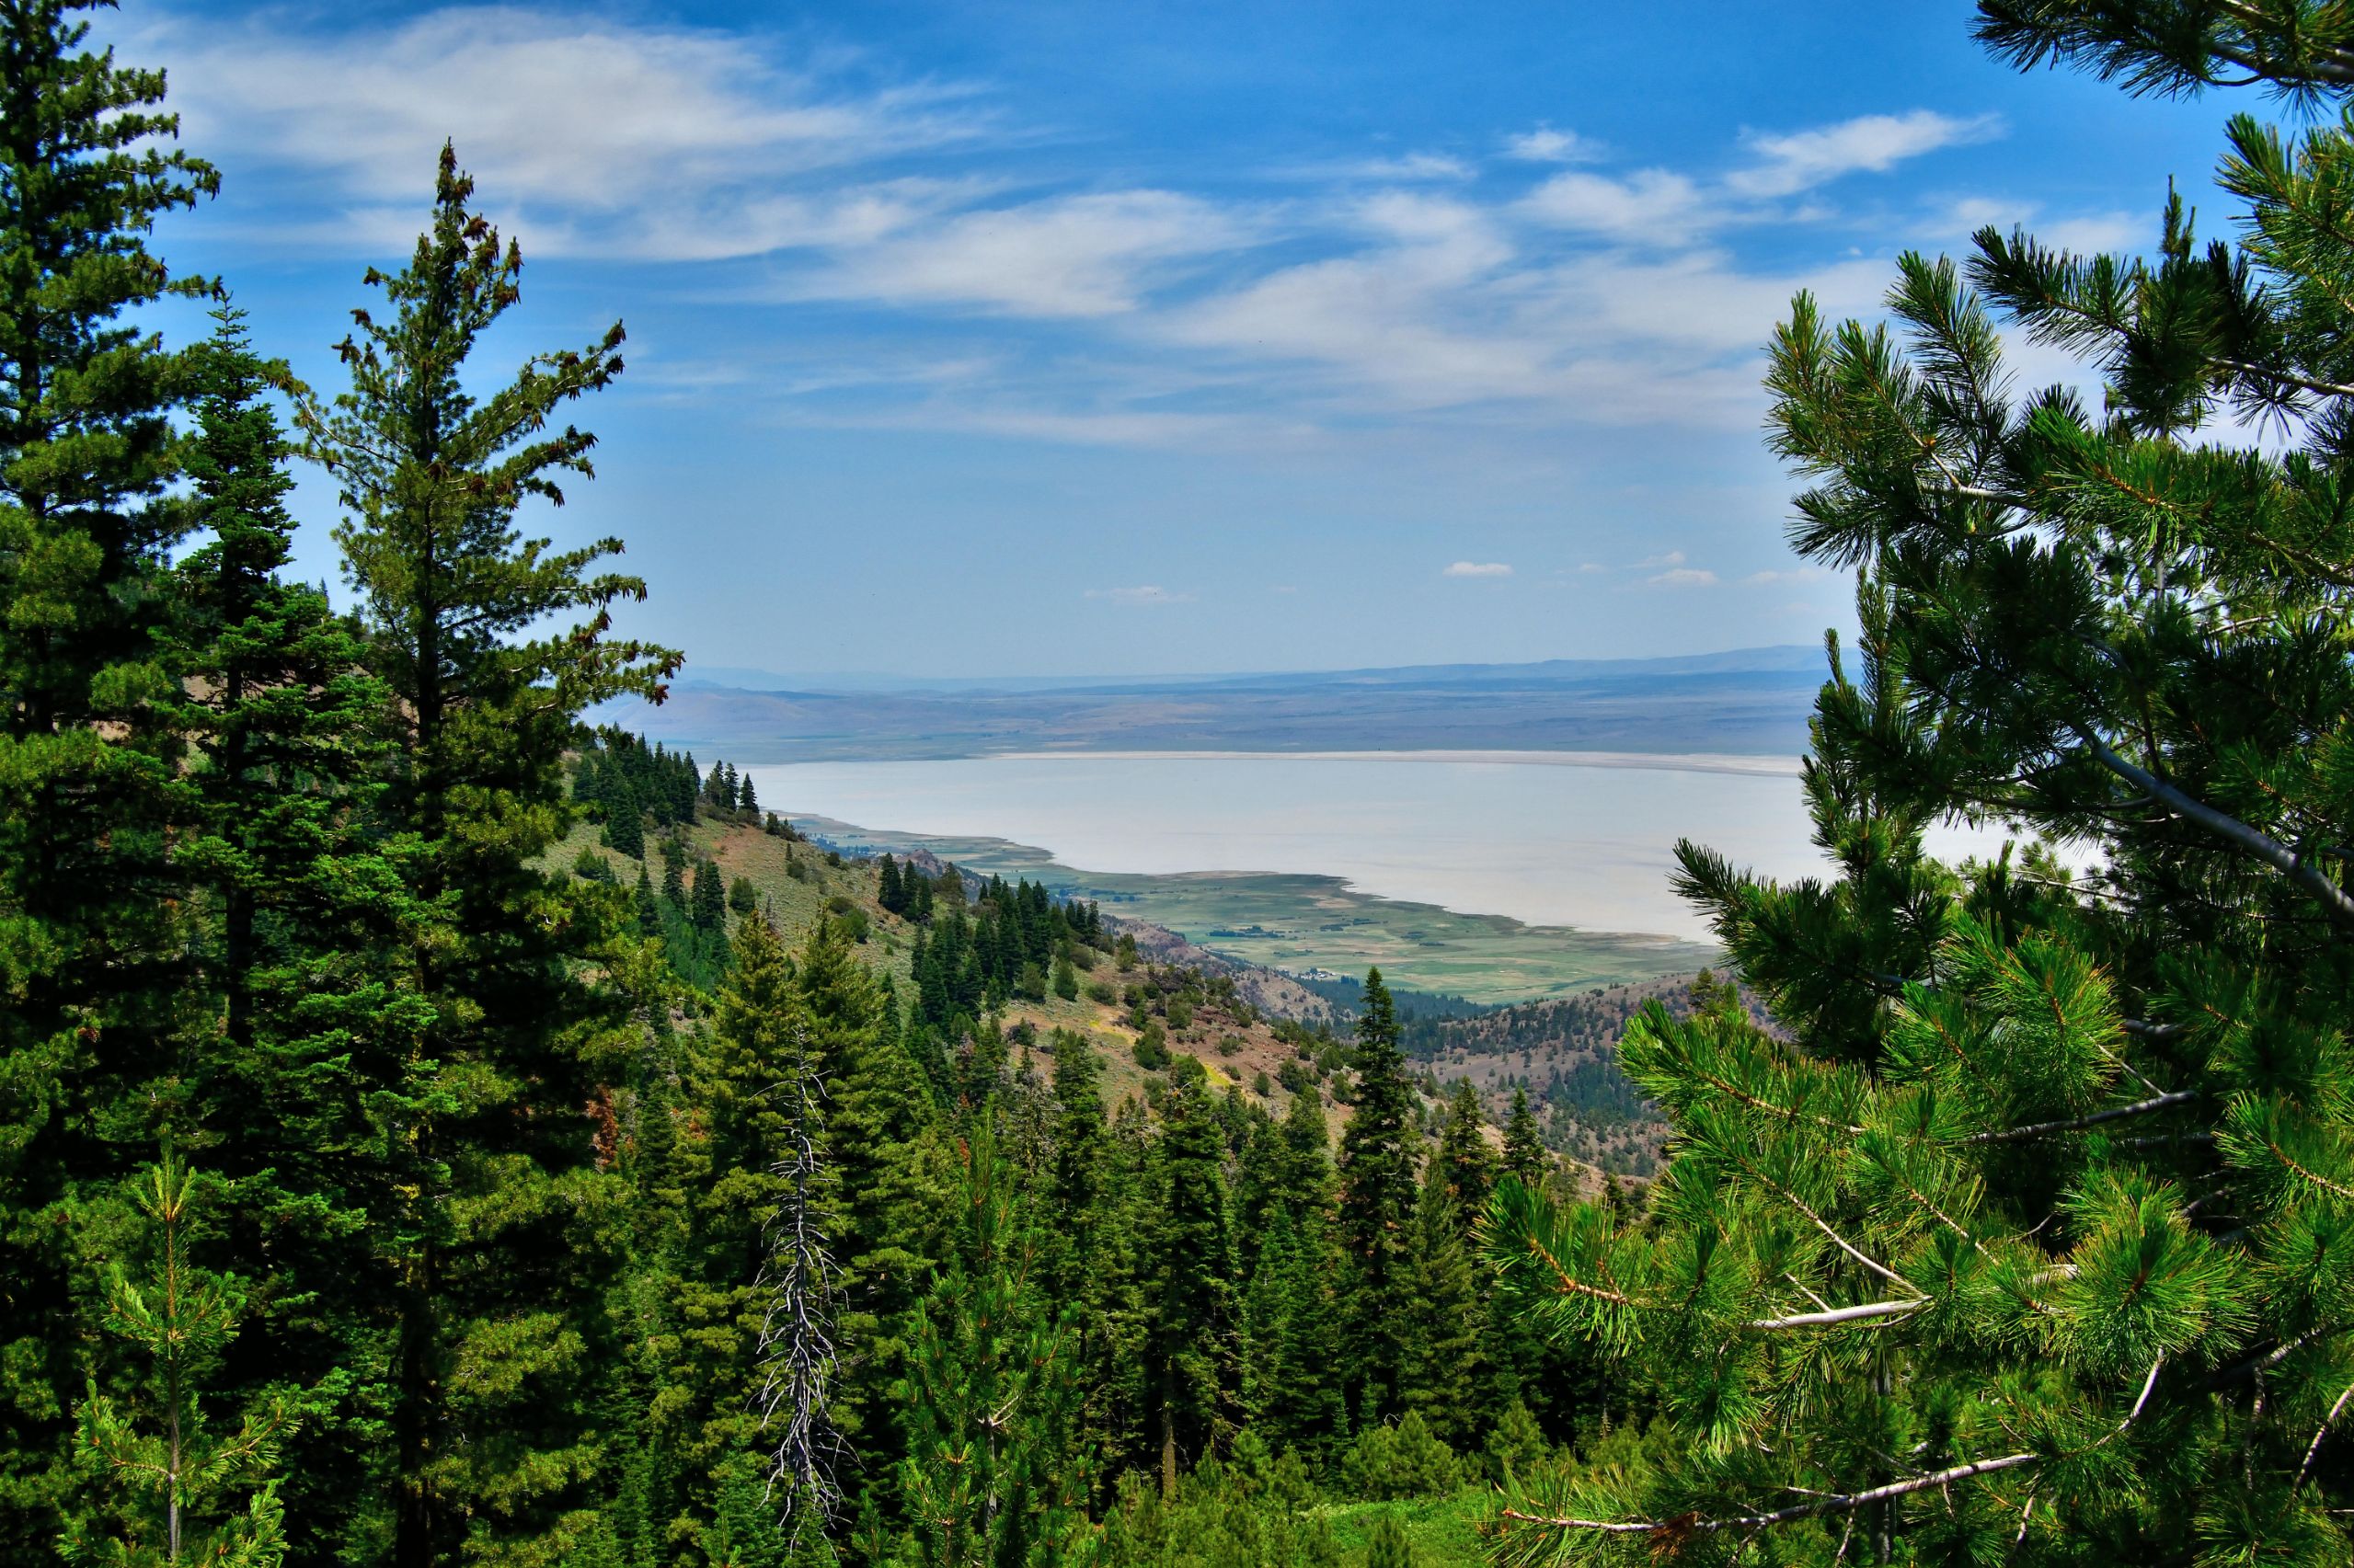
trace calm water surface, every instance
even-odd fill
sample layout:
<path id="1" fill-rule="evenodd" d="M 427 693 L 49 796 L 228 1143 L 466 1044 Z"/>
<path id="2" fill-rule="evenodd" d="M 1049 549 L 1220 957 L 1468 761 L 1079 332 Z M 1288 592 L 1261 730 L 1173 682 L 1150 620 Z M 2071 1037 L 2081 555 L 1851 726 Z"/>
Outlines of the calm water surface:
<path id="1" fill-rule="evenodd" d="M 1704 925 L 1667 886 L 1674 840 L 1688 835 L 1766 875 L 1786 878 L 1820 872 L 1793 758 L 1611 759 L 1605 766 L 1556 754 L 1461 756 L 1360 753 L 1324 757 L 1095 755 L 748 766 L 765 808 L 833 818 L 874 830 L 1005 839 L 1048 850 L 1064 866 L 1100 873 L 1276 872 L 1338 875 L 1365 892 L 1542 923 L 1707 938 Z M 1966 841 L 1952 833 L 1937 846 L 1955 853 Z"/>

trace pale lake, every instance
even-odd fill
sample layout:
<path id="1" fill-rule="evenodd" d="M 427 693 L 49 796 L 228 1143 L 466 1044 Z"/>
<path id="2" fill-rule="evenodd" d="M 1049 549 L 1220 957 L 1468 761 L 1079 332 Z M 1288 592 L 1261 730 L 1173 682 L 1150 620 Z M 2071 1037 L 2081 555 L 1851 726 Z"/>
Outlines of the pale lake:
<path id="1" fill-rule="evenodd" d="M 747 766 L 764 807 L 797 817 L 819 816 L 883 832 L 1005 840 L 1048 852 L 1061 865 L 1104 873 L 1297 872 L 1342 877 L 1362 893 L 1547 925 L 1706 939 L 1705 924 L 1669 887 L 1674 841 L 1688 836 L 1777 879 L 1818 874 L 1825 864 L 1811 843 L 1796 758 L 1567 753 L 1427 753 L 1023 755 L 943 761 L 831 762 Z M 1948 856 L 1992 848 L 2000 839 L 1955 830 L 1938 833 L 1932 844 Z"/>

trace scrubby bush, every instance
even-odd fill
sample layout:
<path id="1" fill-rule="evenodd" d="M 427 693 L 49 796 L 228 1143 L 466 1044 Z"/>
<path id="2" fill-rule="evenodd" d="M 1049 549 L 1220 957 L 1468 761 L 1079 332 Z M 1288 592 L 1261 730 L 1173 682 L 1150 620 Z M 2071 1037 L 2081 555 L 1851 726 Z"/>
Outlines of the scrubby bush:
<path id="1" fill-rule="evenodd" d="M 1455 1490 L 1464 1480 L 1463 1465 L 1450 1448 L 1430 1430 L 1419 1411 L 1409 1411 L 1398 1423 L 1366 1428 L 1342 1459 L 1343 1484 L 1350 1495 L 1376 1501 L 1443 1495 Z"/>

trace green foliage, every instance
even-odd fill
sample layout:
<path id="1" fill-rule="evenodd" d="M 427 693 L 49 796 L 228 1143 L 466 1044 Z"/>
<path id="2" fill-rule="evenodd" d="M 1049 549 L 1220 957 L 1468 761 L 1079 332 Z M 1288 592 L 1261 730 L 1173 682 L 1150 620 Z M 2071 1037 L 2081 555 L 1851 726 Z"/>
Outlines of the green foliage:
<path id="1" fill-rule="evenodd" d="M 159 77 L 81 53 L 75 5 L 6 12 L 0 362 L 0 1559 L 149 1562 L 780 1567 L 790 1562 L 1340 1562 L 1324 1490 L 1348 1450 L 1365 1271 L 1349 1265 L 1322 1101 L 1309 1081 L 1282 1122 L 1167 1040 L 1213 1016 L 1256 1022 L 1229 979 L 1145 961 L 1133 938 L 1039 885 L 880 864 L 890 937 L 874 951 L 855 864 L 798 844 L 740 772 L 580 720 L 608 697 L 658 697 L 675 655 L 611 636 L 610 612 L 642 589 L 603 567 L 614 541 L 568 551 L 522 536 L 522 510 L 589 475 L 592 439 L 561 417 L 620 372 L 620 331 L 487 377 L 476 350 L 520 300 L 521 271 L 445 149 L 429 231 L 339 349 L 350 385 L 324 402 L 254 355 L 225 303 L 210 340 L 176 352 L 121 322 L 179 288 L 144 248 L 150 219 L 212 189 L 211 171 L 169 151 Z M 1462 1266 L 1463 1196 L 1486 1182 L 1476 1116 L 1455 1126 L 1417 1207 L 1418 1116 L 1392 1024 L 1371 1027 L 1361 1069 L 1380 1136 L 1350 1146 L 1358 1196 L 1380 1186 L 1418 1256 L 1382 1300 L 1447 1321 L 1392 1329 L 1390 1400 L 1429 1408 L 1469 1446 L 1489 1425 L 1486 1316 Z M 1113 1000 L 1102 956 L 1132 978 L 1142 1059 L 1169 1075 L 1108 1105 L 1090 1041 L 1002 1020 L 1011 999 Z M 292 395 L 307 454 L 336 478 L 353 615 L 286 577 L 296 520 L 273 394 Z M 747 875 L 775 849 L 819 890 L 821 916 L 789 953 Z M 1435 1464 L 1418 1413 L 1391 1443 L 1421 1486 Z M 912 929 L 912 992 L 879 972 Z"/>
<path id="2" fill-rule="evenodd" d="M 1352 1494 L 1377 1501 L 1443 1495 L 1454 1490 L 1463 1481 L 1463 1468 L 1453 1451 L 1432 1432 L 1419 1411 L 1409 1411 L 1398 1423 L 1367 1426 L 1349 1450 L 1342 1464 L 1343 1482 Z"/>
<path id="3" fill-rule="evenodd" d="M 186 443 L 173 427 L 197 391 L 197 355 L 167 349 L 138 319 L 161 299 L 201 292 L 201 280 L 175 280 L 145 243 L 155 219 L 216 190 L 216 172 L 172 145 L 178 120 L 159 111 L 165 77 L 86 48 L 86 5 L 43 0 L 0 13 L 0 1183 L 10 1214 L 0 1232 L 0 1557 L 36 1562 L 50 1549 L 70 1481 L 68 1410 L 82 1383 L 74 1323 L 95 1312 L 94 1282 L 71 1261 L 94 1202 L 153 1147 L 178 1096 L 150 1085 L 169 1076 L 172 963 L 185 938 L 162 887 L 182 745 L 164 721 L 179 690 L 156 655 L 172 601 L 163 590 L 170 552 L 191 526 L 189 505 L 167 491 L 180 475 Z"/>
<path id="4" fill-rule="evenodd" d="M 1347 1336 L 1351 1365 L 1374 1402 L 1357 1415 L 1367 1425 L 1399 1408 L 1402 1335 L 1411 1304 L 1406 1260 L 1417 1194 L 1418 1108 L 1400 1046 L 1395 1011 L 1377 968 L 1369 973 L 1353 1059 L 1358 1075 L 1355 1107 L 1342 1139 L 1338 1166 L 1340 1184 L 1338 1237 L 1347 1263 Z"/>
<path id="5" fill-rule="evenodd" d="M 1070 1325 L 1055 1321 L 1032 1277 L 1036 1243 L 993 1139 L 984 1134 L 970 1141 L 961 1173 L 960 1216 L 938 1282 L 916 1310 L 902 1411 L 908 1453 L 900 1469 L 918 1563 L 926 1568 L 982 1564 L 1002 1568 L 1062 1561 L 1079 1526 L 1088 1478 L 1074 1439 L 1079 1391 L 1072 1367 Z"/>
<path id="6" fill-rule="evenodd" d="M 1496 1199 L 1493 1251 L 1537 1324 L 1622 1353 L 1660 1400 L 1670 1455 L 1538 1484 L 1499 1552 L 1506 1564 L 1760 1551 L 1829 1562 L 1853 1544 L 1883 1561 L 2312 1562 L 2346 1559 L 2346 1272 L 2340 1266 L 2354 1169 L 2344 1124 L 2351 895 L 2338 846 L 2354 822 L 2345 480 L 2353 453 L 2344 199 L 2354 127 L 2335 117 L 2289 139 L 2243 118 L 2231 123 L 2220 181 L 2243 205 L 2243 241 L 2199 243 L 2176 198 L 2150 258 L 2076 257 L 1987 230 L 1968 264 L 1903 256 L 1882 326 L 1829 324 L 1803 295 L 1773 345 L 1774 445 L 1808 480 L 1791 537 L 1813 560 L 1859 568 L 1860 657 L 1833 648 L 1803 785 L 1832 876 L 1774 887 L 1686 844 L 1681 877 L 1774 1025 L 1756 1025 L 1722 987 L 1681 1021 L 1654 1007 L 1627 1032 L 1623 1065 L 1675 1125 L 1674 1156 L 1639 1217 L 1609 1203 L 1560 1206 L 1509 1181 Z M 1987 3 L 1983 33 L 2021 63 L 2068 58 L 2148 90 L 2188 91 L 2228 69 L 2302 96 L 2346 92 L 2345 20 L 2333 7 Z M 1956 870 L 1923 852 L 1923 830 L 1949 817 L 2010 822 L 2089 866 L 2074 873 L 2036 846 Z M 2098 415 L 2064 390 L 2015 391 L 2003 331 L 2074 354 L 2107 388 Z M 2269 417 L 2279 439 L 2259 447 L 2225 419 Z"/>
<path id="7" fill-rule="evenodd" d="M 1415 1568 L 1418 1559 L 1403 1528 L 1394 1515 L 1384 1514 L 1382 1518 L 1370 1543 L 1365 1561 L 1367 1568 Z"/>
<path id="8" fill-rule="evenodd" d="M 247 1412 L 234 1434 L 212 1432 L 204 1415 L 199 1385 L 215 1368 L 247 1306 L 239 1281 L 200 1269 L 191 1256 L 194 1205 L 206 1185 L 167 1151 L 140 1183 L 139 1207 L 150 1226 L 157 1256 L 144 1286 L 132 1282 L 119 1263 L 109 1270 L 108 1327 L 138 1346 L 148 1367 L 120 1397 L 101 1392 L 94 1379 L 80 1407 L 78 1453 L 98 1493 L 113 1501 L 97 1519 L 83 1514 L 71 1518 L 59 1548 L 68 1562 L 117 1565 L 177 1563 L 184 1558 L 226 1568 L 276 1568 L 286 1553 L 277 1482 L 268 1478 L 291 1416 L 281 1403 Z"/>

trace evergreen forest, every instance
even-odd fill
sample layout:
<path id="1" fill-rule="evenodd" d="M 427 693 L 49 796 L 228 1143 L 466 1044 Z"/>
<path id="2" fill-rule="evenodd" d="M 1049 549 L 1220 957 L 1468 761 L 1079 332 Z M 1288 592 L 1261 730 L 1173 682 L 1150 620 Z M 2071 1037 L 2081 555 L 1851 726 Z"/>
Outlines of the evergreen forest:
<path id="1" fill-rule="evenodd" d="M 329 387 L 257 353 L 234 280 L 176 271 L 155 237 L 222 184 L 173 118 L 164 73 L 91 44 L 87 0 L 0 2 L 0 1562 L 517 1568 L 1548 1563 L 2342 1564 L 2354 1553 L 2354 11 L 2318 0 L 1979 0 L 1977 39 L 2018 68 L 2082 71 L 2132 94 L 2244 97 L 2218 156 L 2224 213 L 2149 191 L 2162 242 L 2148 257 L 2078 255 L 1990 227 L 1961 258 L 1907 252 L 1872 320 L 1834 321 L 1801 294 L 1770 339 L 1768 442 L 1799 480 L 1790 545 L 1857 580 L 1861 639 L 1831 643 L 1802 786 L 1831 874 L 1776 885 L 1685 842 L 1677 887 L 1712 919 L 1723 978 L 1501 1015 L 1393 996 L 1376 970 L 1314 1020 L 1273 1015 L 1217 968 L 1160 960 L 1128 922 L 1036 885 L 817 842 L 734 761 L 672 751 L 592 719 L 613 699 L 660 701 L 684 658 L 617 624 L 646 591 L 615 537 L 559 548 L 533 521 L 597 475 L 592 399 L 625 373 L 623 326 L 494 365 L 532 322 L 522 259 L 453 145 L 418 173 L 416 243 L 357 278 Z M 325 476 L 346 591 L 335 600 L 293 573 L 297 473 Z M 2011 849 L 1952 866 L 1923 837 L 1952 818 L 2007 828 Z M 2016 344 L 2064 351 L 2098 393 L 2020 382 Z M 1467 1051 L 1563 1053 L 1477 1077 Z"/>

